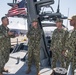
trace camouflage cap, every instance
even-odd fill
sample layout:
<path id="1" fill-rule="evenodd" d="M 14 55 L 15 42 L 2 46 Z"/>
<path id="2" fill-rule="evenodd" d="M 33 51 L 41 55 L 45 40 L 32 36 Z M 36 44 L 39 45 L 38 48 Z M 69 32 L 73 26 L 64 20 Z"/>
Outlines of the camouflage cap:
<path id="1" fill-rule="evenodd" d="M 73 16 L 67 20 L 73 20 L 71 19 L 76 20 L 76 15 Z"/>
<path id="2" fill-rule="evenodd" d="M 56 22 L 63 22 L 63 20 L 61 19 L 57 19 Z"/>
<path id="3" fill-rule="evenodd" d="M 38 20 L 37 19 L 33 19 L 32 22 L 38 22 Z"/>

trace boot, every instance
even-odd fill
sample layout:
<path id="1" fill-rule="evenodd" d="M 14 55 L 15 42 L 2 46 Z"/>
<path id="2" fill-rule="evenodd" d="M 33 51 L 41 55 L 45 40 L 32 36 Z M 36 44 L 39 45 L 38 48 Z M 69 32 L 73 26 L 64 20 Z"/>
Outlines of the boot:
<path id="1" fill-rule="evenodd" d="M 27 69 L 26 72 L 26 74 L 29 74 L 31 71 L 31 69 Z"/>
<path id="2" fill-rule="evenodd" d="M 1 72 L 0 75 L 3 75 Z"/>
<path id="3" fill-rule="evenodd" d="M 40 75 L 40 72 L 38 72 L 37 75 Z"/>
<path id="4" fill-rule="evenodd" d="M 49 75 L 54 75 L 54 69 L 51 74 Z"/>
<path id="5" fill-rule="evenodd" d="M 8 72 L 8 70 L 3 69 L 2 72 Z"/>

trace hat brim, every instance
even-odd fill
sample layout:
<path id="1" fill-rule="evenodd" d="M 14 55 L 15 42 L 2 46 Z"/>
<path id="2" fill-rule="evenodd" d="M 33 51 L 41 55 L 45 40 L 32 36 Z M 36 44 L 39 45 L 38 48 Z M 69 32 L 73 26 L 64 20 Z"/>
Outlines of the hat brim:
<path id="1" fill-rule="evenodd" d="M 35 22 L 39 22 L 37 21 L 32 21 L 32 23 Z"/>
<path id="2" fill-rule="evenodd" d="M 63 22 L 61 21 L 56 21 L 56 23 L 59 22 Z"/>
<path id="3" fill-rule="evenodd" d="M 72 18 L 68 18 L 68 20 L 72 20 Z"/>

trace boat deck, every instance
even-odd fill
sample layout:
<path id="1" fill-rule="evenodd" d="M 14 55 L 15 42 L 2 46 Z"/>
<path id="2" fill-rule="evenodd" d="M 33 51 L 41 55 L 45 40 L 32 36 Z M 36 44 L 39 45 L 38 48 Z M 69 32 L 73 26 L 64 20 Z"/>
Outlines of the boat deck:
<path id="1" fill-rule="evenodd" d="M 6 63 L 5 68 L 8 68 L 9 72 L 7 73 L 2 73 L 5 75 L 36 75 L 36 69 L 34 65 L 32 65 L 31 70 L 32 70 L 30 74 L 26 74 L 25 71 L 26 71 L 28 67 L 27 66 L 27 62 L 26 61 L 24 62 L 20 60 L 18 62 L 18 59 L 20 59 L 24 57 L 27 52 L 26 50 L 25 52 L 23 51 L 19 52 L 18 52 L 10 54 L 10 57 L 8 62 Z M 52 71 L 51 68 L 44 68 L 40 70 L 40 74 L 43 75 L 50 75 Z"/>

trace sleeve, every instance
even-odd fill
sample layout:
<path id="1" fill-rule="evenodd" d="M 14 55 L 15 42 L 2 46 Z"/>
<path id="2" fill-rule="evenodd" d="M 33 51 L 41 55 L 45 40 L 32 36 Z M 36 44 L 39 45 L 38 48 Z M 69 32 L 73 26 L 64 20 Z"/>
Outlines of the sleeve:
<path id="1" fill-rule="evenodd" d="M 38 34 L 37 37 L 39 39 L 41 39 L 44 33 L 42 29 L 40 29 Z"/>
<path id="2" fill-rule="evenodd" d="M 2 32 L 1 27 L 0 29 L 0 39 L 5 38 L 5 36 Z"/>
<path id="3" fill-rule="evenodd" d="M 51 44 L 51 45 L 50 49 L 53 50 L 54 43 L 55 37 L 54 39 L 55 32 L 55 30 L 52 35 Z"/>
<path id="4" fill-rule="evenodd" d="M 69 43 L 72 41 L 69 41 L 69 33 L 70 35 L 69 31 L 68 34 L 66 36 L 65 44 L 64 48 L 65 52 L 65 56 L 70 57 L 72 57 L 72 43 Z"/>
<path id="5" fill-rule="evenodd" d="M 0 31 L 0 39 L 5 38 L 5 37 Z"/>
<path id="6" fill-rule="evenodd" d="M 31 28 L 30 28 L 27 33 L 28 34 L 26 34 L 29 39 L 30 37 Z"/>
<path id="7" fill-rule="evenodd" d="M 67 48 L 65 48 L 67 43 L 66 43 L 68 40 L 69 33 L 66 29 L 64 36 L 63 44 L 64 48 L 63 46 L 64 50 Z"/>
<path id="8" fill-rule="evenodd" d="M 64 50 L 68 50 L 70 47 L 69 41 L 70 43 L 69 39 L 69 35 L 71 35 L 71 34 L 70 30 L 69 32 L 66 32 L 65 37 L 65 41 L 64 39 L 65 43 L 64 46 Z"/>

